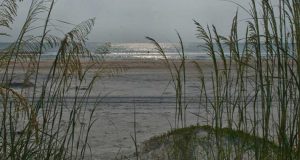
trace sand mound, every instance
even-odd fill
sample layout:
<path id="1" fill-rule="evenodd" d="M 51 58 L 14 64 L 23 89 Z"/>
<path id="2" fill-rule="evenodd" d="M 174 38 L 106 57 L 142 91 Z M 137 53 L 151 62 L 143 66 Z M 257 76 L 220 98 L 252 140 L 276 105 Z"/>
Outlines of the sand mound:
<path id="1" fill-rule="evenodd" d="M 158 137 L 154 137 L 149 140 L 144 142 L 140 147 L 140 151 L 139 156 L 141 160 L 170 160 L 170 159 L 174 160 L 178 159 L 182 160 L 199 159 L 246 159 L 255 159 L 255 155 L 262 155 L 267 159 L 273 159 L 278 156 L 276 151 L 279 149 L 277 145 L 271 142 L 258 137 L 255 137 L 247 133 L 241 131 L 237 131 L 226 128 L 222 129 L 215 129 L 209 126 L 193 126 L 188 128 L 178 129 Z"/>

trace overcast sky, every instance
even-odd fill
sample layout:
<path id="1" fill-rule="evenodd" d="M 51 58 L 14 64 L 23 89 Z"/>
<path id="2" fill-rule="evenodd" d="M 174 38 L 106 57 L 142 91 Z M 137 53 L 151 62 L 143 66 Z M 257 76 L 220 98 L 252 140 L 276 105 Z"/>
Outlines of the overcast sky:
<path id="1" fill-rule="evenodd" d="M 145 41 L 145 36 L 150 36 L 163 41 L 176 41 L 176 30 L 181 34 L 184 40 L 189 42 L 196 41 L 195 35 L 196 31 L 195 30 L 196 28 L 193 22 L 193 18 L 204 25 L 209 24 L 215 24 L 220 31 L 224 33 L 229 30 L 232 18 L 237 10 L 237 5 L 232 3 L 220 0 L 57 0 L 53 13 L 52 18 L 67 21 L 76 24 L 89 18 L 96 17 L 96 23 L 92 32 L 89 37 L 90 41 L 99 42 L 141 42 Z M 27 13 L 26 6 L 31 1 L 24 1 L 20 6 L 19 16 L 16 20 L 14 28 L 20 26 L 23 16 Z M 241 0 L 238 2 L 247 5 L 249 1 L 247 0 Z"/>

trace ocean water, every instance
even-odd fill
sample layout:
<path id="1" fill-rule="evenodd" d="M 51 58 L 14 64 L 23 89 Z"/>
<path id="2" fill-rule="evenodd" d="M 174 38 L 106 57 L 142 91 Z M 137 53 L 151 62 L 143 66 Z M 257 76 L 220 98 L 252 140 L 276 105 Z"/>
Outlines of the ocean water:
<path id="1" fill-rule="evenodd" d="M 152 43 L 103 43 L 91 42 L 86 44 L 87 48 L 91 51 L 92 55 L 104 57 L 106 59 L 122 60 L 123 59 L 162 59 L 163 57 L 156 49 Z M 201 47 L 201 43 L 185 43 L 184 48 L 186 59 L 198 60 L 201 59 L 210 59 L 210 58 L 205 49 Z M 159 43 L 163 48 L 165 52 L 167 57 L 173 59 L 177 59 L 182 56 L 177 52 L 181 50 L 179 43 Z M 49 48 L 42 53 L 42 59 L 52 59 L 56 56 L 58 51 L 58 47 L 54 48 Z M 0 43 L 0 49 L 2 50 L 8 47 L 11 43 Z M 99 48 L 105 48 L 105 53 L 98 53 Z M 225 47 L 225 55 L 229 55 L 229 49 Z M 240 47 L 242 49 L 242 43 Z"/>

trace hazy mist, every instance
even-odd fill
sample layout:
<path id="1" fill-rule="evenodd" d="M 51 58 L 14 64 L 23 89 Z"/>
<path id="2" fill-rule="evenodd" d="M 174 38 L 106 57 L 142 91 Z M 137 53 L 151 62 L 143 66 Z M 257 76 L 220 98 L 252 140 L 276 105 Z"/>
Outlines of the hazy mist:
<path id="1" fill-rule="evenodd" d="M 106 41 L 113 42 L 145 42 L 145 36 L 150 36 L 163 41 L 177 41 L 175 30 L 176 30 L 181 34 L 184 40 L 189 42 L 198 40 L 195 38 L 196 28 L 193 22 L 193 18 L 204 25 L 209 24 L 215 24 L 221 33 L 225 33 L 226 34 L 230 27 L 232 19 L 239 6 L 227 1 L 217 0 L 57 0 L 52 16 L 52 19 L 63 20 L 75 24 L 77 24 L 89 18 L 96 17 L 96 23 L 92 32 L 89 37 L 89 41 L 100 42 Z M 13 27 L 12 37 L 4 40 L 5 41 L 11 41 L 17 34 L 25 17 L 30 1 L 23 1 L 20 5 L 19 10 L 19 14 Z M 243 0 L 239 4 L 246 5 L 250 1 Z M 69 28 L 67 27 L 63 27 L 66 32 Z M 239 9 L 240 13 L 243 15 L 242 9 Z"/>

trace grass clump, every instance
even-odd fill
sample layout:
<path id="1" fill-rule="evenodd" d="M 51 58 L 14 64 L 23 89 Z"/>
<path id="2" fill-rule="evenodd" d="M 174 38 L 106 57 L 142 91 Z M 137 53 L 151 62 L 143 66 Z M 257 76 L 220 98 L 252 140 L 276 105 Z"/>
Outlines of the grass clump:
<path id="1" fill-rule="evenodd" d="M 248 133 L 241 131 L 233 130 L 228 128 L 216 129 L 210 126 L 189 126 L 191 127 L 182 128 L 174 130 L 160 136 L 154 137 L 147 141 L 143 143 L 142 150 L 140 154 L 142 159 L 182 159 L 186 160 L 191 159 L 216 159 L 218 152 L 216 144 L 216 133 L 220 133 L 219 136 L 224 142 L 224 150 L 228 151 L 228 154 L 230 150 L 231 155 L 226 155 L 228 159 L 251 159 L 255 152 L 256 147 L 260 147 L 261 152 L 263 145 L 268 152 L 268 159 L 275 159 L 278 155 L 279 146 L 271 141 L 267 141 L 262 138 L 256 137 Z"/>
<path id="2" fill-rule="evenodd" d="M 16 40 L 8 48 L 1 50 L 0 67 L 1 78 L 0 95 L 0 159 L 86 159 L 86 151 L 90 150 L 88 143 L 89 134 L 95 119 L 94 114 L 95 108 L 99 103 L 90 104 L 88 99 L 93 92 L 93 86 L 103 73 L 109 73 L 98 58 L 92 55 L 85 45 L 88 36 L 94 24 L 95 19 L 89 19 L 75 26 L 68 32 L 59 37 L 54 31 L 59 28 L 51 17 L 52 12 L 55 5 L 55 0 L 31 0 L 25 2 L 30 4 L 25 21 Z M 11 0 L 3 0 L 0 6 L 0 37 L 5 38 L 9 33 L 4 31 L 9 29 L 12 24 L 17 13 L 17 8 L 22 2 Z M 58 48 L 57 54 L 53 60 L 43 61 L 41 57 L 50 48 Z"/>
<path id="3" fill-rule="evenodd" d="M 204 48 L 210 58 L 213 65 L 213 69 L 209 77 L 203 73 L 203 69 L 200 64 L 195 63 L 199 71 L 200 79 L 200 97 L 204 97 L 204 101 L 200 102 L 206 109 L 207 113 L 202 113 L 212 115 L 207 120 L 214 130 L 214 137 L 216 146 L 207 151 L 215 153 L 210 159 L 233 159 L 232 155 L 239 155 L 238 152 L 243 153 L 243 145 L 237 145 L 237 148 L 226 147 L 228 140 L 224 138 L 224 132 L 232 136 L 236 136 L 243 133 L 248 137 L 249 141 L 245 141 L 254 151 L 248 159 L 270 159 L 269 146 L 277 151 L 271 159 L 300 159 L 300 138 L 299 134 L 300 128 L 299 110 L 300 80 L 300 42 L 299 35 L 300 27 L 299 23 L 300 11 L 300 2 L 297 0 L 281 0 L 277 1 L 263 0 L 258 1 L 250 0 L 250 8 L 241 6 L 242 10 L 248 14 L 249 18 L 246 20 L 238 20 L 238 13 L 234 16 L 231 29 L 228 36 L 221 36 L 214 25 L 205 27 L 196 21 L 194 21 L 197 29 L 197 36 L 201 41 L 200 45 Z M 183 90 L 185 81 L 181 74 L 189 71 L 182 67 L 177 67 L 176 72 L 170 69 L 169 70 L 175 83 L 175 90 Z M 164 52 L 155 40 L 148 38 L 153 42 L 163 56 L 166 57 Z M 166 58 L 166 65 L 170 68 L 176 68 L 173 62 Z M 176 92 L 176 102 L 187 103 L 180 101 L 184 99 L 177 95 L 185 92 Z M 243 32 L 240 26 L 241 21 L 246 25 Z M 183 66 L 184 58 L 182 58 L 179 66 Z M 235 130 L 239 132 L 231 133 L 230 130 Z M 237 160 L 245 158 L 237 156 Z M 177 104 L 176 110 L 180 109 Z"/>

